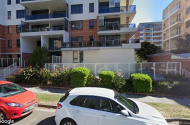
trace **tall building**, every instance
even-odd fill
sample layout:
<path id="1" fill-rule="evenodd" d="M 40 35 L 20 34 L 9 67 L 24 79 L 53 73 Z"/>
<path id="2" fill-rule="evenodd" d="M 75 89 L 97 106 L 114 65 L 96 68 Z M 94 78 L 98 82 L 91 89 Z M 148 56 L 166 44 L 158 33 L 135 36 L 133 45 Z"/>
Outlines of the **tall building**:
<path id="1" fill-rule="evenodd" d="M 188 0 L 173 0 L 163 11 L 163 18 L 162 22 L 163 28 L 163 50 L 168 51 L 173 50 L 177 48 L 176 44 L 179 38 L 184 36 L 186 32 L 187 33 L 190 33 L 190 1 Z"/>
<path id="2" fill-rule="evenodd" d="M 138 38 L 140 39 L 140 42 L 145 42 L 143 41 L 150 42 L 150 43 L 155 45 L 158 46 L 162 46 L 162 22 L 148 22 L 144 23 L 140 23 L 138 27 L 138 32 L 140 32 L 135 34 L 139 34 Z"/>
<path id="3" fill-rule="evenodd" d="M 63 0 L 2 0 L 3 4 L 0 5 L 0 16 L 5 15 L 0 18 L 0 43 L 1 46 L 0 57 L 21 57 L 22 61 L 27 59 L 32 53 L 35 48 L 45 46 L 52 52 L 50 54 L 62 56 L 63 63 L 93 63 L 126 62 L 134 62 L 134 49 L 140 48 L 140 44 L 130 44 L 129 38 L 136 32 L 135 24 L 131 24 L 132 21 L 136 13 L 136 6 L 132 4 L 134 0 Z"/>

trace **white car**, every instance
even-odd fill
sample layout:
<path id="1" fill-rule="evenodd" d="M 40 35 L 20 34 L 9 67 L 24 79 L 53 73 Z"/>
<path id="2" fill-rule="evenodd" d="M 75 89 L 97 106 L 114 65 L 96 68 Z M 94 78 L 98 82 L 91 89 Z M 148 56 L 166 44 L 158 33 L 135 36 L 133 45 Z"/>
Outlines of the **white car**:
<path id="1" fill-rule="evenodd" d="M 57 125 L 167 125 L 167 123 L 163 116 L 155 109 L 152 107 L 146 104 L 137 101 L 133 101 L 124 97 L 118 93 L 112 90 L 103 88 L 87 87 L 83 87 L 81 88 L 76 88 L 72 90 L 63 97 L 60 100 L 57 105 L 55 120 Z"/>

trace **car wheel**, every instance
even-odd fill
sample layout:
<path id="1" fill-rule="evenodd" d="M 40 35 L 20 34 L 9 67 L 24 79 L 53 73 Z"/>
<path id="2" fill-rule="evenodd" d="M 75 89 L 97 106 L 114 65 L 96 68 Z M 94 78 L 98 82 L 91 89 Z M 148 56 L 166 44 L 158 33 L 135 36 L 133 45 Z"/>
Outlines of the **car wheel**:
<path id="1" fill-rule="evenodd" d="M 62 120 L 64 121 L 60 124 L 63 125 L 76 125 L 76 124 L 73 120 L 67 119 L 66 120 Z"/>
<path id="2" fill-rule="evenodd" d="M 5 116 L 4 112 L 0 111 L 0 120 L 6 120 L 6 114 Z"/>

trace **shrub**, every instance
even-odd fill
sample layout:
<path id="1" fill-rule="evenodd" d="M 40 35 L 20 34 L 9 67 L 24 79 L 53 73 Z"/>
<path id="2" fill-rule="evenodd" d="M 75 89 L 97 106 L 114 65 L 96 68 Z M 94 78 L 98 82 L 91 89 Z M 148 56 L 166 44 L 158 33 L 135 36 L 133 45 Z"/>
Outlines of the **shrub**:
<path id="1" fill-rule="evenodd" d="M 76 67 L 78 68 L 74 68 L 71 73 L 71 87 L 82 87 L 86 86 L 88 75 L 89 77 L 90 71 L 88 68 L 82 67 Z"/>
<path id="2" fill-rule="evenodd" d="M 46 84 L 48 81 L 50 77 L 50 72 L 47 70 L 43 68 L 37 69 L 38 68 L 29 67 L 31 68 L 27 68 L 22 71 L 21 72 L 19 76 L 18 74 L 17 80 L 20 82 L 18 83 L 23 83 L 38 84 Z"/>
<path id="3" fill-rule="evenodd" d="M 188 82 L 181 82 L 178 84 L 174 84 L 176 85 L 172 87 L 171 92 L 172 95 L 185 96 L 189 96 L 190 94 L 190 83 Z"/>
<path id="4" fill-rule="evenodd" d="M 172 83 L 166 82 L 156 82 L 158 83 L 154 83 L 154 93 L 161 94 L 170 94 L 171 84 Z"/>
<path id="5" fill-rule="evenodd" d="M 168 81 L 189 81 L 189 78 L 185 77 L 184 75 L 176 74 L 167 74 L 169 75 L 165 75 L 165 79 Z"/>
<path id="6" fill-rule="evenodd" d="M 99 77 L 101 81 L 102 84 L 101 85 L 102 87 L 111 88 L 112 88 L 113 84 L 112 86 L 112 83 L 114 79 L 115 75 L 113 71 L 101 71 L 99 75 Z"/>
<path id="7" fill-rule="evenodd" d="M 16 83 L 16 76 L 14 75 L 10 76 L 9 75 L 6 79 L 6 80 L 11 82 Z"/>
<path id="8" fill-rule="evenodd" d="M 121 91 L 122 93 L 127 92 L 135 92 L 134 89 L 132 82 L 130 80 L 126 80 L 126 81 L 125 85 L 121 88 Z"/>
<path id="9" fill-rule="evenodd" d="M 123 77 L 118 71 L 115 75 L 113 82 L 113 89 L 115 89 L 117 91 L 121 91 L 121 89 L 126 83 L 125 79 L 123 79 Z"/>
<path id="10" fill-rule="evenodd" d="M 100 79 L 96 78 L 94 75 L 90 74 L 88 78 L 86 86 L 91 87 L 100 87 L 101 84 Z"/>
<path id="11" fill-rule="evenodd" d="M 65 68 L 60 71 L 58 71 L 53 74 L 51 74 L 50 82 L 53 84 L 58 85 L 62 85 L 60 86 L 65 85 L 70 85 L 71 77 L 71 75 L 72 69 L 68 68 Z"/>
<path id="12" fill-rule="evenodd" d="M 146 74 L 137 73 L 133 73 L 135 74 L 132 74 L 130 79 L 134 87 L 135 92 L 144 93 L 148 93 L 152 91 L 152 81 L 151 77 Z"/>

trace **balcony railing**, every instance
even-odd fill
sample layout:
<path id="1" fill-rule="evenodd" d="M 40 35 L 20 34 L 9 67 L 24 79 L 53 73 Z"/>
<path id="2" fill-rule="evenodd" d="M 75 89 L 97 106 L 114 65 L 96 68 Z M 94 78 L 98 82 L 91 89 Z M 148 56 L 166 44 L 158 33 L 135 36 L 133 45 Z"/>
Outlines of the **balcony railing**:
<path id="1" fill-rule="evenodd" d="M 110 22 L 108 23 L 109 22 L 105 23 L 105 26 L 99 26 L 99 31 L 105 31 L 116 30 L 120 30 L 120 28 L 135 28 L 136 25 L 134 24 L 118 24 L 118 22 Z"/>
<path id="2" fill-rule="evenodd" d="M 170 10 L 170 15 L 177 11 L 177 10 L 182 9 L 181 7 L 177 5 L 178 6 L 176 6 Z"/>
<path id="3" fill-rule="evenodd" d="M 130 5 L 128 6 L 114 7 L 109 8 L 111 7 L 104 7 L 106 6 L 102 7 L 99 7 L 99 14 L 106 13 L 114 13 L 127 12 L 136 12 L 136 5 Z"/>
<path id="4" fill-rule="evenodd" d="M 45 14 L 33 15 L 29 15 L 25 16 L 25 20 L 32 20 L 45 19 L 55 18 L 59 18 L 66 17 L 66 12 L 61 12 L 57 13 Z"/>
<path id="5" fill-rule="evenodd" d="M 179 20 L 172 20 L 170 23 L 170 25 L 173 25 L 184 21 L 181 19 L 177 19 Z"/>
<path id="6" fill-rule="evenodd" d="M 167 14 L 164 14 L 163 16 L 163 20 L 169 17 L 169 16 L 168 12 Z"/>
<path id="7" fill-rule="evenodd" d="M 81 41 L 65 42 L 63 43 L 62 48 L 76 48 L 91 47 L 121 47 L 122 45 L 122 43 L 126 43 L 131 44 L 129 43 L 134 43 L 138 40 L 132 39 L 128 40 L 116 40 L 100 41 Z"/>
<path id="8" fill-rule="evenodd" d="M 178 32 L 174 32 L 170 34 L 170 37 L 176 37 L 180 35 L 181 35 L 181 31 L 176 31 Z"/>
<path id="9" fill-rule="evenodd" d="M 22 32 L 37 32 L 50 31 L 56 31 L 65 30 L 65 28 L 61 27 L 56 27 L 52 28 L 46 27 L 48 28 L 42 28 L 28 29 L 22 29 Z"/>

